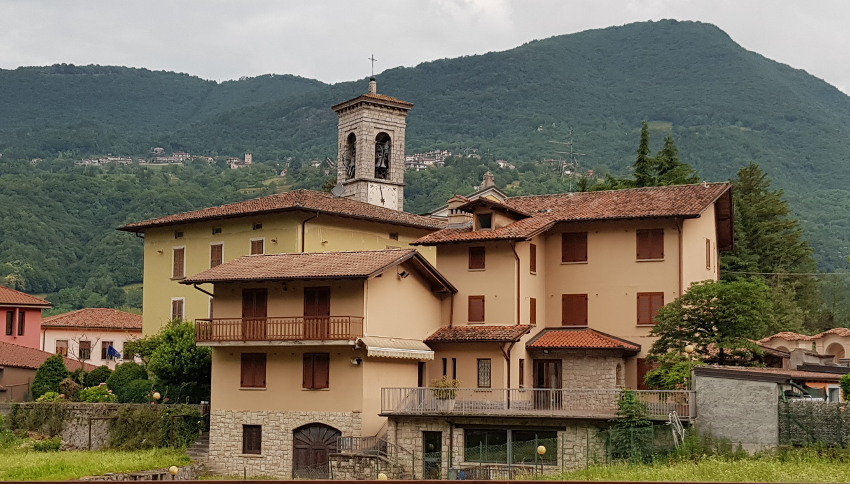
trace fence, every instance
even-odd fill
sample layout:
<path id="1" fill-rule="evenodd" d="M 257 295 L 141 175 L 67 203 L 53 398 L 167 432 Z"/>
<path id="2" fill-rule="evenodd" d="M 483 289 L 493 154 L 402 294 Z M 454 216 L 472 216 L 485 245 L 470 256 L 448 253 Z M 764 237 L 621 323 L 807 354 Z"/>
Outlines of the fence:
<path id="1" fill-rule="evenodd" d="M 828 402 L 801 400 L 779 403 L 779 445 L 793 445 L 797 446 L 815 444 L 820 444 L 835 447 L 850 447 L 850 402 Z"/>

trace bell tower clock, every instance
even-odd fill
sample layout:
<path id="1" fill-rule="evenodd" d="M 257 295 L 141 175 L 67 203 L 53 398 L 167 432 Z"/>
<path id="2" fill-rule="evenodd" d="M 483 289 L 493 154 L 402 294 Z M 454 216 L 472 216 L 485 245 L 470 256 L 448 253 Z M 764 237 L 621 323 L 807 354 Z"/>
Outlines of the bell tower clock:
<path id="1" fill-rule="evenodd" d="M 413 107 L 411 103 L 377 93 L 377 85 L 374 76 L 369 83 L 369 92 L 331 107 L 339 116 L 338 155 L 338 181 L 343 189 L 341 196 L 396 210 L 403 211 L 405 134 L 407 113 Z"/>

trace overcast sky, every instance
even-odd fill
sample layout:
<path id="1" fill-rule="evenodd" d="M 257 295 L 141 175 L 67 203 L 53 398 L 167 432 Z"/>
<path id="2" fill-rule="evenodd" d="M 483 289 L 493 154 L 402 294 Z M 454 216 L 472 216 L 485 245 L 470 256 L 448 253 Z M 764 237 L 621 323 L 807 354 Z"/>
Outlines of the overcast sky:
<path id="1" fill-rule="evenodd" d="M 59 63 L 117 65 L 181 72 L 219 81 L 271 73 L 298 75 L 331 83 L 360 79 L 370 74 L 370 54 L 375 54 L 375 73 L 398 66 L 410 67 L 426 61 L 510 49 L 531 40 L 640 21 L 665 19 L 697 20 L 717 25 L 745 48 L 821 78 L 850 94 L 850 1 L 842 0 L 311 0 L 122 0 L 0 0 L 0 69 Z"/>

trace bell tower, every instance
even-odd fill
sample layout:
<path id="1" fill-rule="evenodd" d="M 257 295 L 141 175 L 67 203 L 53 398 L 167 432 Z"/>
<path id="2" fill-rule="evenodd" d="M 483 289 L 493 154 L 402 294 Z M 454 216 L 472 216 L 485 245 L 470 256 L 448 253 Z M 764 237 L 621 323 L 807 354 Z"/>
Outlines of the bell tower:
<path id="1" fill-rule="evenodd" d="M 339 116 L 338 150 L 338 182 L 344 188 L 341 196 L 396 210 L 403 211 L 404 167 L 406 119 L 408 111 L 413 107 L 411 103 L 377 93 L 377 84 L 374 76 L 369 83 L 369 92 L 331 107 Z"/>

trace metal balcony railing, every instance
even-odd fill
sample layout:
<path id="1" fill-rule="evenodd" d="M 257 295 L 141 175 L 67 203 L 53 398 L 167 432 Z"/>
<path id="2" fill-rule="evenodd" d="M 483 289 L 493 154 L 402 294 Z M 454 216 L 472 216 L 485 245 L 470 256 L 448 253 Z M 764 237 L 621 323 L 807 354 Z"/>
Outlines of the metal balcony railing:
<path id="1" fill-rule="evenodd" d="M 382 388 L 381 405 L 383 415 L 442 415 L 497 416 L 554 416 L 584 418 L 613 418 L 617 416 L 618 402 L 624 390 L 617 389 L 549 389 L 527 388 L 523 389 L 439 388 Z M 632 390 L 639 400 L 646 404 L 650 419 L 667 420 L 671 412 L 675 411 L 682 420 L 694 418 L 694 391 L 652 391 Z"/>
<path id="2" fill-rule="evenodd" d="M 282 341 L 329 340 L 354 340 L 363 335 L 363 318 L 355 316 L 333 316 L 316 318 L 299 316 L 292 317 L 273 317 L 245 319 L 241 318 L 227 318 L 199 319 L 195 321 L 196 342 Z"/>

